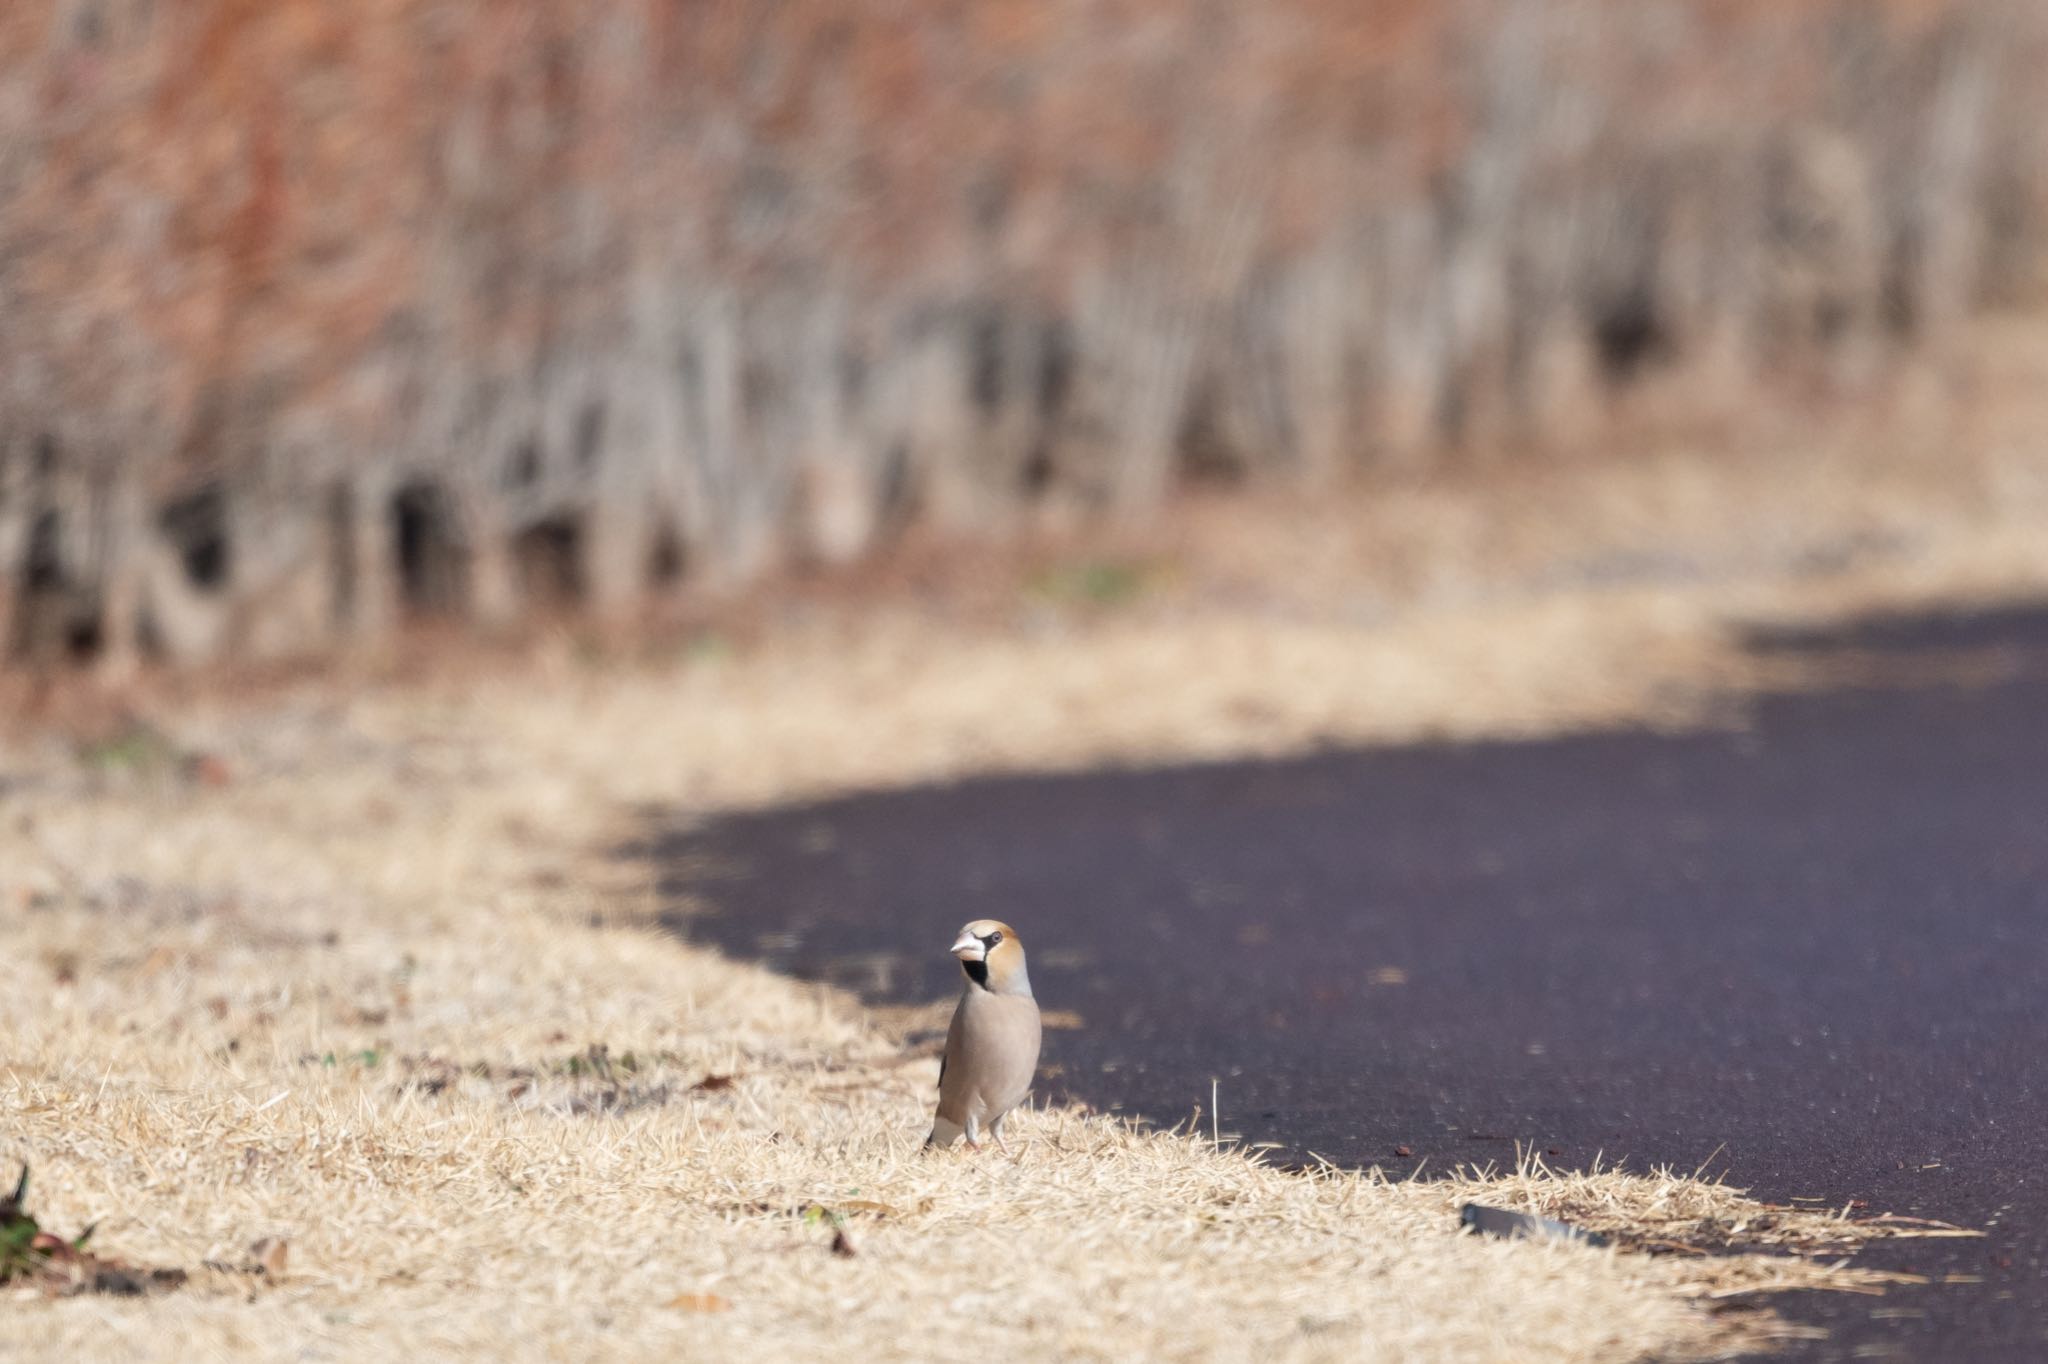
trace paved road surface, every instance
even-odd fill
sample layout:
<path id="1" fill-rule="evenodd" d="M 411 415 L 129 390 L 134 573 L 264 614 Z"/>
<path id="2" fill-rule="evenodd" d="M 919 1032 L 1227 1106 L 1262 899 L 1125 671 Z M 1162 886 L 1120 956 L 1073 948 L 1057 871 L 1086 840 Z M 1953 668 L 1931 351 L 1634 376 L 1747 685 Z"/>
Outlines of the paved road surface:
<path id="1" fill-rule="evenodd" d="M 1805 1295 L 1778 1305 L 1836 1332 L 1799 1359 L 2048 1360 L 2048 613 L 2010 613 L 1760 640 L 1757 647 L 1876 659 L 1880 686 L 1764 701 L 1743 732 L 1625 733 L 1544 741 L 1335 753 L 1296 761 L 974 782 L 735 818 L 665 844 L 662 857 L 711 854 L 727 874 L 670 878 L 723 909 L 683 926 L 690 935 L 885 999 L 925 1000 L 958 988 L 945 945 L 965 918 L 1006 918 L 1028 941 L 1040 1000 L 1084 1015 L 1087 1027 L 1047 1037 L 1059 1087 L 1102 1106 L 1174 1121 L 1220 1084 L 1225 1129 L 1348 1165 L 1510 1161 L 1518 1141 L 1573 1166 L 1606 1156 L 1716 1170 L 1772 1199 L 1803 1195 L 1988 1228 L 1988 1240 L 1900 1243 L 1865 1256 L 1865 1263 L 1982 1278 L 1883 1298 Z"/>

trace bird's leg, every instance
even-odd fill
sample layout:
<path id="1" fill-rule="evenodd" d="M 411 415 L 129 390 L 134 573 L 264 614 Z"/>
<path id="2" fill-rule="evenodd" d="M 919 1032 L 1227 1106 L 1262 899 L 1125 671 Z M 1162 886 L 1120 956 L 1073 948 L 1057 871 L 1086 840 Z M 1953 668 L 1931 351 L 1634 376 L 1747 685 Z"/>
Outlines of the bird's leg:
<path id="1" fill-rule="evenodd" d="M 1007 1112 L 995 1120 L 990 1130 L 999 1148 L 1003 1153 L 1007 1154 L 1007 1147 L 1003 1133 L 1003 1128 L 1008 1116 Z"/>
<path id="2" fill-rule="evenodd" d="M 970 1148 L 979 1150 L 981 1145 L 979 1137 L 979 1126 L 978 1119 L 973 1116 L 969 1116 L 966 1121 L 964 1131 L 965 1141 Z"/>

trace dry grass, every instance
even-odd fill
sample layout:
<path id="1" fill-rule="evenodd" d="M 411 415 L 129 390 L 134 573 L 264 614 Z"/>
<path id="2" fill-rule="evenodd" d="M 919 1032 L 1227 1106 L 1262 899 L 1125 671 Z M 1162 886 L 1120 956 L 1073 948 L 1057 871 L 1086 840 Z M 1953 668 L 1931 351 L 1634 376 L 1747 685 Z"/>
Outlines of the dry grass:
<path id="1" fill-rule="evenodd" d="M 43 1204 L 74 1219 L 101 1218 L 101 1241 L 153 1262 L 233 1261 L 259 1235 L 289 1241 L 290 1271 L 276 1284 L 209 1276 L 181 1295 L 144 1304 L 87 1299 L 12 1307 L 39 1353 L 191 1358 L 242 1353 L 508 1355 L 837 1349 L 858 1357 L 980 1357 L 992 1350 L 1089 1357 L 1546 1358 L 1702 1353 L 1771 1334 L 1767 1317 L 1707 1315 L 1692 1304 L 1731 1287 L 1864 1283 L 1802 1261 L 1659 1260 L 1579 1249 L 1484 1244 L 1451 1236 L 1457 1204 L 1471 1197 L 1696 1240 L 1758 1216 L 1787 1219 L 1833 1251 L 1858 1230 L 1824 1214 L 1771 1213 L 1723 1188 L 1661 1177 L 1516 1175 L 1394 1185 L 1373 1176 L 1288 1177 L 1202 1143 L 1059 1113 L 1038 1114 L 1015 1161 L 917 1152 L 933 1076 L 830 1002 L 783 982 L 632 931 L 578 928 L 505 890 L 484 936 L 402 916 L 322 914 L 310 899 L 201 902 L 167 884 L 99 887 L 85 880 L 82 899 L 16 912 L 44 956 L 10 959 L 4 1069 L 11 1142 L 36 1159 Z M 168 810 L 116 833 L 153 847 L 191 846 L 188 817 L 221 832 L 227 814 Z M 401 859 L 452 830 L 429 816 L 399 843 Z M 605 1067 L 587 1066 L 588 1038 L 609 1041 Z M 35 930 L 70 918 L 72 935 Z"/>
<path id="2" fill-rule="evenodd" d="M 274 1284 L 215 1274 L 160 1300 L 16 1303 L 10 1340 L 44 1354 L 198 1358 L 236 1354 L 511 1356 L 837 1350 L 855 1357 L 981 1357 L 991 1350 L 1076 1356 L 1605 1357 L 1714 1348 L 1734 1326 L 1693 1309 L 1689 1266 L 1575 1249 L 1481 1244 L 1449 1234 L 1465 1186 L 1286 1176 L 1199 1142 L 1062 1113 L 1037 1114 L 1017 1159 L 924 1156 L 917 1150 L 934 1077 L 836 1000 L 633 929 L 580 925 L 581 896 L 523 888 L 546 864 L 550 839 L 491 828 L 497 796 L 466 809 L 461 761 L 394 783 L 370 743 L 354 773 L 337 751 L 276 753 L 277 768 L 217 789 L 100 789 L 84 777 L 40 788 L 29 833 L 10 809 L 7 866 L 29 869 L 6 913 L 13 952 L 0 970 L 0 1087 L 12 1149 L 35 1160 L 41 1207 L 54 1221 L 101 1220 L 100 1241 L 151 1263 L 234 1262 L 258 1236 L 290 1243 L 289 1271 Z M 1613 1199 L 1661 1198 L 1657 1183 L 1604 1176 Z M 292 759 L 320 761 L 310 787 Z"/>
<path id="3" fill-rule="evenodd" d="M 1881 1289 L 1885 1279 L 1834 1263 L 1867 1237 L 1925 1229 L 1766 1206 L 1699 1178 L 1525 1169 L 1393 1185 L 1373 1174 L 1285 1175 L 1185 1134 L 1142 1133 L 1070 1111 L 1036 1113 L 1014 1158 L 921 1155 L 935 1068 L 848 1000 L 659 936 L 645 870 L 595 857 L 636 806 L 689 812 L 986 770 L 1290 751 L 1320 743 L 1727 718 L 1726 689 L 1801 680 L 1767 673 L 1728 645 L 1731 621 L 1823 616 L 1857 606 L 2018 596 L 2048 588 L 2048 552 L 2036 530 L 2048 487 L 1992 412 L 1961 463 L 1897 459 L 1882 476 L 1844 482 L 1839 451 L 1780 469 L 1733 460 L 1715 480 L 1684 460 L 1559 473 L 1540 490 L 1489 481 L 1221 515 L 1207 508 L 1066 577 L 1026 561 L 1004 582 L 924 583 L 880 607 L 795 591 L 767 624 L 632 667 L 596 667 L 565 637 L 510 674 L 400 687 L 307 685 L 153 710 L 158 728 L 103 732 L 81 748 L 49 731 L 17 734 L 0 769 L 0 1155 L 34 1162 L 38 1213 L 138 1262 L 234 1265 L 260 1236 L 289 1242 L 289 1269 L 275 1280 L 217 1271 L 162 1299 L 10 1302 L 0 1352 L 111 1358 L 732 1356 L 742 1350 L 884 1359 L 1018 1356 L 1507 1359 L 1681 1358 L 1758 1345 L 1785 1328 L 1728 1296 L 1795 1287 Z M 1545 1212 L 1619 1234 L 1625 1250 L 1485 1242 L 1453 1234 L 1465 1199 Z M 1739 492 L 1752 514 L 1708 516 Z M 1525 530 L 1551 508 L 1571 524 Z"/>

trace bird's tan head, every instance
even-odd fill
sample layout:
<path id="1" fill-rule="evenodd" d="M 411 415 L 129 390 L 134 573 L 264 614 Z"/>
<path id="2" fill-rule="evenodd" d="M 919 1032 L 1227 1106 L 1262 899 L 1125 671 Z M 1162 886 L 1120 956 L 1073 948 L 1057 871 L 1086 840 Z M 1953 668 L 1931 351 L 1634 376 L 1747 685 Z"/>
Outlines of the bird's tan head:
<path id="1" fill-rule="evenodd" d="M 951 949 L 952 954 L 962 962 L 964 972 L 972 983 L 996 993 L 1030 993 L 1022 945 L 1014 929 L 1003 922 L 983 919 L 970 922 L 962 928 Z"/>

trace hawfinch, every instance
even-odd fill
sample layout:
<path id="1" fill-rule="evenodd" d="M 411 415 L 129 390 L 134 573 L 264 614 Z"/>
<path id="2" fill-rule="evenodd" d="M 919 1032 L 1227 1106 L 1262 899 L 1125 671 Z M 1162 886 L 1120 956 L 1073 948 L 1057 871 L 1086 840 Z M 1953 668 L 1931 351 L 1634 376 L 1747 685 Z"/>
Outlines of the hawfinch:
<path id="1" fill-rule="evenodd" d="M 1041 1043 L 1041 1017 L 1029 983 L 1023 948 L 1012 928 L 990 919 L 967 923 L 950 950 L 961 962 L 967 981 L 951 1022 L 940 1073 L 938 1111 L 926 1145 L 945 1147 L 964 1134 L 969 1145 L 978 1149 L 984 1125 L 1002 1147 L 1002 1127 L 1009 1112 L 1025 1099 L 1033 1081 Z"/>

